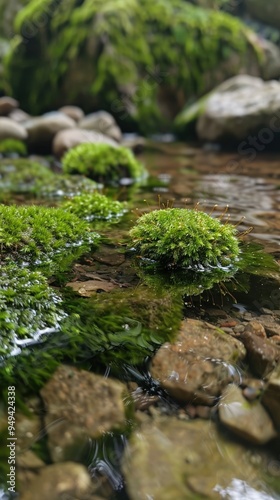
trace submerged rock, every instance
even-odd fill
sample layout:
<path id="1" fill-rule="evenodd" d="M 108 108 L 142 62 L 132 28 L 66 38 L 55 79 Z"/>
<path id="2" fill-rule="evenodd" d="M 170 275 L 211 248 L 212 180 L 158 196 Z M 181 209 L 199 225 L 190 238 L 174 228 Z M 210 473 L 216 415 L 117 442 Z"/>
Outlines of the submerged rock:
<path id="1" fill-rule="evenodd" d="M 142 500 L 147 497 L 156 500 L 193 500 L 197 498 L 217 499 L 222 498 L 244 498 L 223 496 L 222 490 L 231 486 L 233 491 L 235 490 L 234 481 L 240 482 L 245 490 L 250 486 L 254 494 L 260 483 L 260 471 L 248 461 L 248 453 L 246 448 L 231 441 L 218 432 L 213 423 L 200 420 L 188 422 L 171 417 L 158 419 L 154 422 L 148 421 L 142 425 L 140 429 L 133 433 L 125 453 L 123 463 L 123 468 L 130 500 Z"/>
<path id="2" fill-rule="evenodd" d="M 273 371 L 268 381 L 264 392 L 262 401 L 264 405 L 267 409 L 271 416 L 278 431 L 280 431 L 280 364 L 278 364 L 277 368 Z"/>
<path id="3" fill-rule="evenodd" d="M 280 348 L 269 340 L 261 337 L 257 335 L 253 332 L 245 329 L 245 330 L 240 336 L 241 341 L 243 342 L 247 352 L 249 364 L 252 372 L 261 377 L 268 375 L 273 369 L 276 365 L 280 358 Z"/>
<path id="4" fill-rule="evenodd" d="M 237 435 L 254 444 L 264 444 L 277 436 L 272 422 L 268 414 L 260 402 L 258 401 L 250 403 L 242 396 L 242 390 L 232 383 L 226 387 L 222 393 L 220 402 L 219 403 L 219 415 L 222 423 Z"/>
<path id="5" fill-rule="evenodd" d="M 110 379 L 72 367 L 62 365 L 40 392 L 44 401 L 47 412 L 44 420 L 48 430 L 48 445 L 53 461 L 62 461 L 68 458 L 74 451 L 87 442 L 88 437 L 95 438 L 102 437 L 106 432 L 125 429 L 126 423 L 126 409 L 125 405 L 126 391 L 126 386 L 117 380 Z"/>
<path id="6" fill-rule="evenodd" d="M 241 342 L 228 335 L 221 330 L 203 321 L 189 319 L 182 322 L 180 332 L 174 343 L 165 343 L 156 354 L 151 363 L 151 375 L 160 382 L 161 386 L 165 389 L 177 400 L 198 404 L 213 405 L 225 386 L 239 376 L 235 365 L 244 359 L 246 352 Z"/>
<path id="7" fill-rule="evenodd" d="M 260 151 L 264 150 L 266 145 L 272 142 L 276 133 L 280 131 L 279 123 L 280 115 L 280 82 L 273 80 L 265 82 L 259 78 L 256 78 L 245 75 L 239 75 L 225 82 L 214 90 L 204 104 L 203 112 L 199 118 L 197 124 L 197 131 L 199 138 L 203 140 L 216 142 L 235 141 L 244 141 L 239 146 L 239 153 L 253 159 L 253 155 Z"/>

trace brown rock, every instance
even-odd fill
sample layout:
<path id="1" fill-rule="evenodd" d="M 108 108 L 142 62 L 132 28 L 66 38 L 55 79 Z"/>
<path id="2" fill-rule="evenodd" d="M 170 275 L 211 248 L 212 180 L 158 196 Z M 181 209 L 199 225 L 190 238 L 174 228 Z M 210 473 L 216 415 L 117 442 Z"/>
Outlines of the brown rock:
<path id="1" fill-rule="evenodd" d="M 30 118 L 27 122 L 23 123 L 28 134 L 28 142 L 33 151 L 39 152 L 43 152 L 47 153 L 51 152 L 51 147 L 52 141 L 55 136 L 59 131 L 74 128 L 75 124 L 74 120 L 62 113 L 56 112 L 52 112 L 39 117 Z"/>
<path id="2" fill-rule="evenodd" d="M 154 378 L 160 381 L 161 385 L 175 398 L 182 401 L 196 404 L 213 405 L 224 387 L 238 376 L 233 365 L 245 357 L 246 351 L 238 340 L 226 334 L 221 330 L 203 321 L 189 319 L 182 322 L 180 332 L 174 344 L 167 343 L 162 346 L 152 360 L 151 373 Z"/>
<path id="3" fill-rule="evenodd" d="M 280 363 L 272 373 L 268 381 L 264 392 L 262 401 L 264 405 L 267 409 L 271 416 L 277 429 L 280 431 Z"/>
<path id="4" fill-rule="evenodd" d="M 248 359 L 251 371 L 258 376 L 263 377 L 270 373 L 276 365 L 278 360 L 280 359 L 280 349 L 269 340 L 259 337 L 253 333 L 248 331 L 244 331 L 240 336 L 240 338 L 244 345 L 247 351 Z"/>
<path id="5" fill-rule="evenodd" d="M 258 337 L 265 338 L 266 338 L 266 334 L 265 330 L 263 326 L 260 322 L 256 321 L 250 321 L 246 326 L 244 331 L 245 335 L 247 333 L 251 333 L 258 336 Z"/>
<path id="6" fill-rule="evenodd" d="M 265 330 L 268 337 L 276 335 L 280 335 L 280 323 L 279 319 L 274 318 L 273 315 L 262 315 L 258 318 Z"/>
<path id="7" fill-rule="evenodd" d="M 6 96 L 2 96 L 4 97 L 0 97 L 0 116 L 8 116 L 11 112 L 17 108 L 18 108 L 19 104 L 18 101 L 13 98 Z"/>
<path id="8" fill-rule="evenodd" d="M 27 137 L 27 133 L 24 127 L 9 118 L 4 117 L 0 117 L 0 140 L 8 139 L 9 138 L 13 139 L 22 140 L 24 141 Z"/>
<path id="9" fill-rule="evenodd" d="M 96 132 L 82 129 L 78 128 L 72 128 L 74 129 L 63 130 L 57 133 L 53 141 L 52 148 L 53 154 L 59 158 L 60 158 L 70 149 L 82 143 L 101 143 L 108 144 L 113 146 L 117 146 L 117 143 L 108 137 L 101 133 Z"/>
<path id="10" fill-rule="evenodd" d="M 276 437 L 277 434 L 275 430 L 272 422 L 268 414 L 260 402 L 249 403 L 242 395 L 242 390 L 234 384 L 230 384 L 223 391 L 219 404 L 219 415 L 222 423 L 234 433 L 252 443 L 257 444 L 264 444 Z"/>
<path id="11" fill-rule="evenodd" d="M 76 122 L 80 121 L 84 116 L 84 112 L 80 107 L 71 105 L 66 105 L 68 106 L 64 106 L 58 110 L 59 112 L 63 113 L 68 116 Z"/>
<path id="12" fill-rule="evenodd" d="M 122 133 L 115 120 L 113 116 L 109 113 L 105 111 L 101 111 L 92 113 L 84 117 L 79 123 L 79 128 L 100 132 L 118 142 L 120 142 L 122 138 Z"/>

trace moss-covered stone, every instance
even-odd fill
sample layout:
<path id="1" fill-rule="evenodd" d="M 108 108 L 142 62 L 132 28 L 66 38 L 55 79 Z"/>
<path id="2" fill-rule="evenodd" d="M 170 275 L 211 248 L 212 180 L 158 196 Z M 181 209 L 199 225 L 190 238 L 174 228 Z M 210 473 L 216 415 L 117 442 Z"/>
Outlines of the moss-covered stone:
<path id="1" fill-rule="evenodd" d="M 27 154 L 27 148 L 24 142 L 22 141 L 17 140 L 13 139 L 5 139 L 7 140 L 0 141 L 0 153 L 4 156 L 9 156 L 7 155 L 12 154 L 16 153 L 20 156 L 26 156 Z"/>
<path id="2" fill-rule="evenodd" d="M 1 267 L 0 284 L 0 362 L 8 356 L 18 354 L 22 345 L 27 345 L 31 343 L 38 342 L 41 336 L 45 333 L 51 333 L 58 329 L 58 326 L 61 320 L 65 315 L 60 308 L 62 300 L 48 285 L 46 278 L 39 272 L 17 267 L 13 265 Z"/>
<path id="3" fill-rule="evenodd" d="M 143 257 L 154 261 L 163 267 L 178 268 L 188 268 L 227 265 L 234 263 L 239 253 L 239 247 L 236 228 L 230 224 L 223 224 L 218 220 L 205 213 L 195 210 L 172 208 L 165 208 L 148 213 L 139 218 L 135 227 L 131 229 L 130 234 L 136 250 Z"/>
<path id="4" fill-rule="evenodd" d="M 53 260 L 60 259 L 65 255 L 75 249 L 82 251 L 98 241 L 98 234 L 90 232 L 86 223 L 73 214 L 66 212 L 62 209 L 49 208 L 33 206 L 8 206 L 0 205 L 0 232 L 1 260 L 5 262 L 12 260 L 20 262 L 27 262 L 34 265 L 50 262 Z"/>
<path id="5" fill-rule="evenodd" d="M 81 105 L 85 110 L 91 110 L 95 107 L 107 109 L 123 121 L 132 117 L 146 131 L 148 127 L 156 129 L 164 124 L 163 115 L 168 120 L 179 111 L 192 94 L 200 95 L 225 79 L 237 73 L 253 59 L 258 66 L 257 50 L 248 29 L 241 21 L 222 12 L 200 8 L 182 0 L 109 0 L 105 2 L 101 0 L 32 0 L 18 15 L 15 23 L 17 35 L 13 40 L 11 52 L 6 61 L 7 75 L 14 92 L 24 107 L 36 114 L 42 111 L 71 101 Z M 216 72 L 218 66 L 225 64 L 223 70 Z M 27 72 L 29 76 L 29 86 L 25 81 Z M 48 80 L 48 89 L 44 84 Z"/>
<path id="6" fill-rule="evenodd" d="M 0 189 L 1 193 L 26 193 L 35 194 L 37 189 L 37 184 L 41 184 L 47 187 L 54 176 L 50 169 L 35 161 L 27 159 L 0 159 Z"/>
<path id="7" fill-rule="evenodd" d="M 88 178 L 83 176 L 79 175 L 56 174 L 51 177 L 47 183 L 42 179 L 36 179 L 34 187 L 33 192 L 37 197 L 42 198 L 61 198 L 66 197 L 70 198 L 76 196 L 78 196 L 84 193 L 91 193 L 96 192 L 97 189 L 102 187 L 96 183 Z"/>
<path id="8" fill-rule="evenodd" d="M 119 201 L 113 200 L 102 194 L 98 193 L 94 193 L 90 194 L 86 193 L 79 196 L 76 196 L 63 204 L 63 208 L 67 211 L 72 213 L 79 217 L 88 221 L 91 221 L 95 219 L 109 219 L 119 217 L 123 215 L 125 211 L 125 204 Z"/>
<path id="9" fill-rule="evenodd" d="M 76 174 L 82 174 L 98 182 L 106 184 L 116 184 L 123 178 L 127 177 L 136 180 L 143 176 L 143 167 L 136 159 L 131 151 L 124 147 L 115 147 L 105 144 L 89 144 L 85 143 L 78 146 L 67 152 L 63 158 L 63 169 L 65 173 Z"/>

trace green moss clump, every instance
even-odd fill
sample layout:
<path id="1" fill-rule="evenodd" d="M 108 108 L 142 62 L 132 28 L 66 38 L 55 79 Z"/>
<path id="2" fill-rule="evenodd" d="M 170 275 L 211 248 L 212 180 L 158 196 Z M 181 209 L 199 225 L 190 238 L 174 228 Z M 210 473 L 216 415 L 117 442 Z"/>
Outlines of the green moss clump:
<path id="1" fill-rule="evenodd" d="M 13 139 L 6 139 L 1 141 L 0 142 L 0 152 L 3 156 L 15 153 L 19 155 L 20 156 L 26 156 L 27 154 L 27 148 L 24 142 L 19 140 Z"/>
<path id="2" fill-rule="evenodd" d="M 48 262 L 60 258 L 66 254 L 71 252 L 73 248 L 77 248 L 82 252 L 92 244 L 96 243 L 98 239 L 98 234 L 89 231 L 88 225 L 73 214 L 65 212 L 63 209 L 49 208 L 38 206 L 8 206 L 0 205 L 0 236 L 1 258 L 4 262 L 13 259 L 20 262 L 27 262 L 34 264 Z"/>
<path id="3" fill-rule="evenodd" d="M 37 197 L 44 198 L 55 198 L 72 197 L 80 195 L 84 193 L 92 193 L 96 191 L 100 186 L 93 181 L 83 176 L 79 175 L 64 175 L 56 174 L 47 182 L 44 181 L 44 179 L 37 179 L 35 183 L 34 189 L 34 193 Z"/>
<path id="4" fill-rule="evenodd" d="M 1 193 L 26 193 L 35 194 L 37 187 L 36 188 L 37 182 L 46 186 L 55 175 L 46 167 L 37 162 L 27 159 L 2 159 L 0 162 L 0 189 Z"/>
<path id="5" fill-rule="evenodd" d="M 63 169 L 65 173 L 76 174 L 82 174 L 98 182 L 106 184 L 116 184 L 123 178 L 127 177 L 136 180 L 143 176 L 143 167 L 136 159 L 131 151 L 124 147 L 115 147 L 104 144 L 90 144 L 84 143 L 68 151 L 63 158 Z"/>
<path id="6" fill-rule="evenodd" d="M 49 286 L 46 279 L 40 272 L 27 269 L 19 268 L 14 265 L 10 265 L 1 267 L 0 284 L 0 363 L 6 356 L 18 354 L 22 346 L 39 341 L 41 335 L 56 331 L 61 320 L 65 317 L 65 313 L 60 309 L 61 299 Z"/>
<path id="7" fill-rule="evenodd" d="M 113 200 L 104 195 L 98 193 L 86 194 L 88 193 L 79 195 L 70 200 L 65 202 L 62 207 L 66 210 L 88 221 L 91 221 L 95 219 L 110 219 L 115 217 L 119 217 L 124 214 L 125 210 L 125 204 L 121 202 Z"/>
<path id="8" fill-rule="evenodd" d="M 236 259 L 239 253 L 239 247 L 236 228 L 229 224 L 224 224 L 205 213 L 195 210 L 175 208 L 165 208 L 148 213 L 139 218 L 135 227 L 131 229 L 130 233 L 135 247 L 142 257 L 153 260 L 160 265 L 175 268 L 187 268 L 195 266 L 201 266 L 206 267 L 232 264 Z"/>

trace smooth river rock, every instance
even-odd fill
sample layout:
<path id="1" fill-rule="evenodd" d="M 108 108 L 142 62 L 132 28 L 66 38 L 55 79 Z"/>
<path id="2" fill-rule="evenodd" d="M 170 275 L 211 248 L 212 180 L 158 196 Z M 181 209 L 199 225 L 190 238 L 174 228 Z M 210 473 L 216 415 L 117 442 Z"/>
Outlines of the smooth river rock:
<path id="1" fill-rule="evenodd" d="M 233 432 L 251 443 L 261 445 L 266 443 L 277 436 L 277 434 L 270 417 L 260 402 L 259 400 L 252 403 L 245 399 L 240 388 L 233 384 L 230 384 L 223 390 L 219 404 L 219 414 L 221 422 Z"/>
<path id="2" fill-rule="evenodd" d="M 4 97 L 0 97 L 0 115 L 2 116 L 6 116 L 8 115 L 19 106 L 19 105 L 18 101 L 11 97 L 7 96 L 2 96 Z"/>
<path id="3" fill-rule="evenodd" d="M 266 82 L 258 78 L 245 75 L 239 75 L 228 80 L 216 88 L 205 102 L 203 112 L 199 118 L 197 124 L 197 131 L 199 138 L 205 141 L 219 142 L 232 141 L 241 141 L 238 152 L 245 155 L 246 149 L 251 148 L 261 152 L 273 139 L 276 133 L 280 132 L 280 81 L 272 80 Z M 254 146 L 255 141 L 249 137 L 251 136 L 255 137 L 257 141 L 257 146 Z M 249 155 L 252 151 L 246 153 Z"/>
<path id="4" fill-rule="evenodd" d="M 107 378 L 68 366 L 61 365 L 41 391 L 41 393 L 46 409 L 45 424 L 48 431 L 48 445 L 53 461 L 57 462 L 76 458 L 78 451 L 86 445 L 88 437 L 97 438 L 112 430 L 121 430 L 125 428 L 126 422 L 125 406 L 126 386 L 119 381 Z"/>
<path id="5" fill-rule="evenodd" d="M 227 334 L 222 330 L 202 321 L 191 319 L 187 319 L 182 322 L 179 334 L 174 343 L 165 343 L 159 350 L 154 357 L 151 364 L 151 375 L 158 380 L 163 388 L 167 390 L 169 394 L 180 401 L 198 404 L 213 405 L 223 389 L 228 383 L 239 378 L 238 370 L 235 365 L 245 358 L 246 351 L 241 342 Z"/>
<path id="6" fill-rule="evenodd" d="M 84 116 L 84 112 L 80 107 L 72 105 L 66 105 L 59 109 L 58 111 L 64 113 L 76 122 L 80 121 Z"/>
<path id="7" fill-rule="evenodd" d="M 31 118 L 24 123 L 25 128 L 28 134 L 28 143 L 31 149 L 36 152 L 49 153 L 51 152 L 51 147 L 52 141 L 56 134 L 61 130 L 70 129 L 75 127 L 76 122 L 68 116 L 63 113 L 59 112 L 51 112 L 39 117 Z"/>
<path id="8" fill-rule="evenodd" d="M 6 117 L 0 117 L 0 140 L 8 139 L 12 139 L 21 140 L 23 141 L 27 139 L 27 135 L 28 135 L 24 127 L 11 119 Z"/>
<path id="9" fill-rule="evenodd" d="M 105 111 L 99 111 L 85 116 L 79 123 L 79 128 L 100 132 L 113 139 L 118 142 L 120 142 L 122 138 L 122 133 L 115 120 L 113 116 L 109 113 Z"/>
<path id="10" fill-rule="evenodd" d="M 97 144 L 101 143 L 106 144 L 113 146 L 118 146 L 117 142 L 100 132 L 96 132 L 79 128 L 72 128 L 74 129 L 63 130 L 57 133 L 53 141 L 52 148 L 53 154 L 59 158 L 60 158 L 69 150 L 83 143 L 90 143 Z"/>

